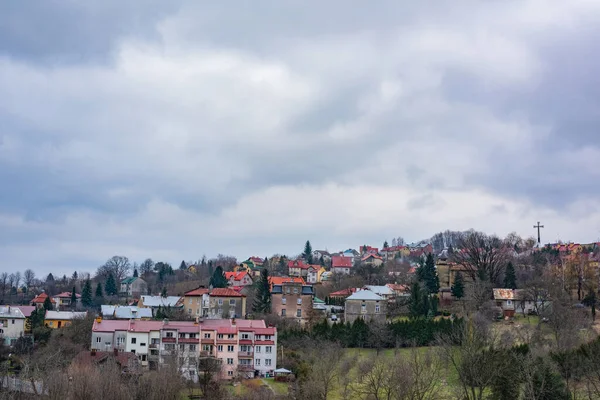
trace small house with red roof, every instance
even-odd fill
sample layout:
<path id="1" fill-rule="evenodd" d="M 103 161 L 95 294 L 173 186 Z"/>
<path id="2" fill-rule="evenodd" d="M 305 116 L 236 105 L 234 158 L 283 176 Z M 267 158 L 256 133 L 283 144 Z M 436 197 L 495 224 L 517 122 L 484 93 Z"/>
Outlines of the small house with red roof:
<path id="1" fill-rule="evenodd" d="M 201 287 L 185 293 L 181 302 L 186 313 L 192 317 L 217 318 L 243 318 L 246 314 L 246 296 L 238 291 L 231 288 L 214 288 L 210 289 Z"/>
<path id="2" fill-rule="evenodd" d="M 353 264 L 353 259 L 348 257 L 340 256 L 332 256 L 332 265 L 331 269 L 334 273 L 338 273 L 349 274 Z"/>
<path id="3" fill-rule="evenodd" d="M 382 265 L 383 263 L 382 257 L 376 254 L 375 254 L 369 253 L 371 254 L 366 254 L 360 259 L 363 264 L 377 267 Z"/>
<path id="4" fill-rule="evenodd" d="M 269 276 L 268 279 L 270 286 L 271 291 L 273 289 L 273 285 L 281 285 L 285 283 L 298 283 L 302 285 L 306 285 L 306 284 L 305 280 L 301 277 L 283 277 Z"/>
<path id="5" fill-rule="evenodd" d="M 40 309 L 43 308 L 45 300 L 49 297 L 47 293 L 43 292 L 37 296 L 31 301 L 31 305 L 36 307 Z M 56 303 L 54 299 L 50 297 L 50 301 L 54 309 Z"/>
<path id="6" fill-rule="evenodd" d="M 72 308 L 76 308 L 77 306 L 81 304 L 81 295 L 76 293 L 75 296 L 76 300 L 76 304 L 72 304 L 72 292 L 63 292 L 53 296 L 53 298 L 56 310 L 67 310 Z"/>
<path id="7" fill-rule="evenodd" d="M 239 272 L 225 272 L 225 276 L 230 286 L 234 287 L 243 286 L 248 286 L 253 284 L 253 281 L 250 275 L 247 271 L 241 271 Z"/>
<path id="8" fill-rule="evenodd" d="M 354 293 L 358 290 L 361 290 L 358 288 L 346 288 L 348 289 L 343 289 L 329 294 L 329 297 L 336 298 L 344 298 L 348 297 Z"/>
<path id="9" fill-rule="evenodd" d="M 288 271 L 289 276 L 301 277 L 306 278 L 308 274 L 308 270 L 310 265 L 306 263 L 303 259 L 299 259 L 293 260 L 288 261 L 288 267 L 289 273 Z"/>

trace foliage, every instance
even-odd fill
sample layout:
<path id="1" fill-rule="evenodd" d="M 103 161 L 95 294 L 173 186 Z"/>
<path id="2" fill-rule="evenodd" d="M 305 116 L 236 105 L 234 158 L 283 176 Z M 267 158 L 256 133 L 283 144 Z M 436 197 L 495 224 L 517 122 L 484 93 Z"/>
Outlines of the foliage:
<path id="1" fill-rule="evenodd" d="M 117 287 L 114 276 L 113 274 L 109 274 L 105 284 L 105 293 L 110 296 L 113 295 L 117 295 Z"/>
<path id="2" fill-rule="evenodd" d="M 93 305 L 91 281 L 87 279 L 84 284 L 84 286 L 82 290 L 81 301 L 83 306 L 85 307 L 89 307 Z"/>
<path id="3" fill-rule="evenodd" d="M 455 279 L 451 288 L 451 292 L 454 297 L 458 299 L 460 299 L 464 297 L 464 280 L 462 274 L 458 272 L 455 277 Z"/>
<path id="4" fill-rule="evenodd" d="M 504 288 L 512 289 L 516 289 L 517 288 L 516 281 L 516 275 L 514 266 L 511 261 L 509 262 L 506 268 L 504 280 L 503 284 Z"/>
<path id="5" fill-rule="evenodd" d="M 179 268 L 181 270 L 185 270 L 187 269 L 187 265 L 185 261 L 186 260 L 182 260 L 182 261 Z"/>
<path id="6" fill-rule="evenodd" d="M 76 288 L 77 287 L 73 286 L 71 294 L 71 307 L 75 307 L 77 303 Z"/>
<path id="7" fill-rule="evenodd" d="M 43 305 L 44 310 L 48 311 L 53 309 L 52 303 L 50 298 L 49 296 L 45 298 Z"/>
<path id="8" fill-rule="evenodd" d="M 304 250 L 303 253 L 303 257 L 308 264 L 313 264 L 312 246 L 309 240 L 307 240 L 305 244 Z"/>
<path id="9" fill-rule="evenodd" d="M 136 268 L 134 268 L 133 277 L 137 277 L 135 278 L 139 277 L 138 269 Z"/>
<path id="10" fill-rule="evenodd" d="M 103 297 L 103 291 L 101 282 L 98 282 L 97 287 L 96 285 L 95 296 L 98 299 L 102 299 Z"/>
<path id="11" fill-rule="evenodd" d="M 261 272 L 260 278 L 256 284 L 256 296 L 252 308 L 254 312 L 259 313 L 271 313 L 271 299 L 270 286 L 268 278 L 269 277 L 269 273 L 267 268 L 263 268 Z"/>
<path id="12" fill-rule="evenodd" d="M 418 270 L 418 276 L 421 281 L 425 284 L 425 288 L 428 290 L 429 294 L 437 294 L 439 290 L 440 286 L 439 279 L 432 254 L 430 252 L 427 256 L 425 264 L 420 268 Z"/>
<path id="13" fill-rule="evenodd" d="M 210 280 L 210 281 L 209 285 L 213 288 L 225 288 L 228 286 L 228 282 L 224 275 L 224 274 L 223 270 L 221 266 L 217 266 Z"/>

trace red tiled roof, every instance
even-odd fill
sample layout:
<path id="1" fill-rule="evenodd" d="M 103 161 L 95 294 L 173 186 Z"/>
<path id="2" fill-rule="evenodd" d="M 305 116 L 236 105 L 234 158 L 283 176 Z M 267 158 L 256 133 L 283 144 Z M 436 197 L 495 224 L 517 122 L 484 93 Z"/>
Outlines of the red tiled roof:
<path id="1" fill-rule="evenodd" d="M 22 312 L 25 317 L 30 317 L 32 312 L 37 308 L 34 306 L 13 306 L 18 309 Z"/>
<path id="2" fill-rule="evenodd" d="M 246 297 L 232 289 L 228 288 L 213 288 L 211 292 L 210 291 L 210 296 L 217 297 Z"/>
<path id="3" fill-rule="evenodd" d="M 347 297 L 359 290 L 358 288 L 347 288 L 349 289 L 344 289 L 336 292 L 330 293 L 329 296 L 338 297 Z"/>
<path id="4" fill-rule="evenodd" d="M 409 288 L 407 285 L 397 284 L 386 284 L 386 286 L 387 286 L 394 291 L 399 292 L 403 292 L 409 290 Z"/>
<path id="5" fill-rule="evenodd" d="M 349 268 L 352 267 L 352 259 L 349 257 L 337 256 L 333 256 L 332 259 L 332 268 L 341 267 L 345 268 Z"/>
<path id="6" fill-rule="evenodd" d="M 272 289 L 273 284 L 274 285 L 280 285 L 284 283 L 300 283 L 304 286 L 306 284 L 302 277 L 280 277 L 270 276 L 268 279 Z"/>
<path id="7" fill-rule="evenodd" d="M 225 277 L 228 281 L 229 280 L 233 277 L 233 280 L 236 281 L 241 281 L 244 277 L 244 276 L 248 275 L 247 271 L 242 271 L 240 272 L 225 272 Z"/>
<path id="8" fill-rule="evenodd" d="M 361 261 L 364 261 L 371 257 L 381 260 L 383 258 L 375 254 L 367 254 L 363 257 L 362 257 Z"/>
<path id="9" fill-rule="evenodd" d="M 184 293 L 184 296 L 201 296 L 209 293 L 209 289 L 200 287 L 200 288 L 195 289 Z"/>
<path id="10" fill-rule="evenodd" d="M 255 263 L 260 263 L 260 264 L 264 263 L 264 259 L 263 259 L 259 257 L 253 256 L 254 257 L 250 257 L 249 260 Z"/>
<path id="11" fill-rule="evenodd" d="M 133 362 L 136 360 L 137 356 L 130 352 L 118 352 L 116 355 L 112 352 L 97 351 L 93 354 L 89 351 L 83 351 L 76 355 L 73 362 L 82 365 L 89 365 L 93 363 L 100 363 L 112 358 L 123 367 L 127 367 L 130 361 Z"/>
<path id="12" fill-rule="evenodd" d="M 45 293 L 41 293 L 41 294 L 35 297 L 32 301 L 32 303 L 41 304 L 45 302 L 45 299 L 49 296 Z M 55 303 L 55 302 L 51 297 L 51 303 Z"/>
<path id="13" fill-rule="evenodd" d="M 295 268 L 308 269 L 309 267 L 309 265 L 305 263 L 305 261 L 301 259 L 297 260 L 292 260 L 288 261 L 288 268 Z"/>

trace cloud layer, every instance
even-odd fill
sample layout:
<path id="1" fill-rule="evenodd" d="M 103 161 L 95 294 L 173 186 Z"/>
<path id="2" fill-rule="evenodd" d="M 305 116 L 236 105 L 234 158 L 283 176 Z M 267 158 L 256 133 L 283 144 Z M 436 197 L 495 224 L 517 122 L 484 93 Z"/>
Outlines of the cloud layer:
<path id="1" fill-rule="evenodd" d="M 139 260 L 148 257 L 176 262 L 224 253 L 239 256 L 299 253 L 306 238 L 316 247 L 336 250 L 402 235 L 409 241 L 428 237 L 439 230 L 472 228 L 498 233 L 533 234 L 532 223 L 542 220 L 545 240 L 593 241 L 600 237 L 599 179 L 600 63 L 596 50 L 600 42 L 600 5 L 595 1 L 528 1 L 438 3 L 382 2 L 376 7 L 352 7 L 336 0 L 315 8 L 299 2 L 253 2 L 251 7 L 227 1 L 205 6 L 192 2 L 108 2 L 84 6 L 68 1 L 49 2 L 42 8 L 23 2 L 0 5 L 0 179 L 5 195 L 0 197 L 0 248 L 10 269 L 33 267 L 40 273 L 93 269 L 115 253 Z"/>

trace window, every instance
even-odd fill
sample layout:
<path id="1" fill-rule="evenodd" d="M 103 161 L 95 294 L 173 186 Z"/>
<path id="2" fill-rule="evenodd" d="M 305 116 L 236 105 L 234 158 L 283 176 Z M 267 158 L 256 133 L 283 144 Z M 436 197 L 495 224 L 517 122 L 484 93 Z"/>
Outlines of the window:
<path id="1" fill-rule="evenodd" d="M 196 338 L 196 334 L 194 333 L 190 333 L 189 336 L 189 338 L 194 339 Z"/>
<path id="2" fill-rule="evenodd" d="M 512 300 L 507 300 L 506 303 L 507 306 L 512 306 Z"/>
<path id="3" fill-rule="evenodd" d="M 290 294 L 290 287 L 286 287 L 286 291 L 284 291 L 288 294 Z"/>
<path id="4" fill-rule="evenodd" d="M 282 297 L 282 304 L 285 305 L 286 305 L 286 298 L 284 297 Z"/>
<path id="5" fill-rule="evenodd" d="M 173 332 L 166 332 L 166 337 L 168 338 L 172 338 L 173 336 Z"/>
<path id="6" fill-rule="evenodd" d="M 205 333 L 204 336 L 205 339 L 209 339 L 211 338 L 211 334 L 209 333 Z"/>
<path id="7" fill-rule="evenodd" d="M 193 299 L 190 298 L 189 300 L 189 304 L 192 305 L 193 303 Z"/>
<path id="8" fill-rule="evenodd" d="M 223 339 L 224 337 L 224 335 L 222 334 L 218 334 L 217 337 L 219 339 Z"/>
<path id="9" fill-rule="evenodd" d="M 223 299 L 219 298 L 218 300 L 218 304 L 221 305 L 223 304 Z"/>
<path id="10" fill-rule="evenodd" d="M 15 324 L 15 320 L 13 318 L 12 320 L 12 324 Z"/>
<path id="11" fill-rule="evenodd" d="M 175 344 L 165 344 L 164 347 L 165 350 L 171 351 L 175 349 Z"/>
<path id="12" fill-rule="evenodd" d="M 196 315 L 199 315 L 200 313 L 200 308 L 197 308 L 196 311 Z"/>
<path id="13" fill-rule="evenodd" d="M 230 339 L 234 339 L 234 336 L 236 335 L 232 334 L 228 334 L 228 337 L 226 338 Z"/>
<path id="14" fill-rule="evenodd" d="M 101 337 L 97 337 L 96 339 L 96 343 L 101 343 Z"/>
<path id="15" fill-rule="evenodd" d="M 186 350 L 185 349 L 185 345 L 184 344 L 180 344 L 179 346 L 179 350 L 182 351 Z"/>
<path id="16" fill-rule="evenodd" d="M 302 316 L 302 311 L 301 309 L 297 309 L 296 317 L 297 316 L 299 318 L 303 317 Z"/>
<path id="17" fill-rule="evenodd" d="M 195 374 L 195 370 L 189 370 L 189 374 L 190 376 L 194 376 Z"/>
<path id="18" fill-rule="evenodd" d="M 192 344 L 190 345 L 189 346 L 189 351 L 196 351 L 196 345 Z"/>
<path id="19" fill-rule="evenodd" d="M 236 302 L 236 300 L 234 299 L 230 299 L 229 301 L 229 305 L 231 306 L 235 306 Z"/>
<path id="20" fill-rule="evenodd" d="M 233 371 L 229 370 L 227 372 L 228 377 L 229 376 L 233 376 Z"/>
<path id="21" fill-rule="evenodd" d="M 131 338 L 131 344 L 136 344 L 136 340 L 138 339 L 134 338 Z"/>
<path id="22" fill-rule="evenodd" d="M 141 355 L 141 361 L 144 362 L 147 360 L 147 355 L 143 354 L 145 355 Z"/>
<path id="23" fill-rule="evenodd" d="M 260 360 L 261 359 L 256 359 L 255 361 L 255 365 L 258 366 L 260 366 L 261 365 Z"/>
<path id="24" fill-rule="evenodd" d="M 233 352 L 234 350 L 234 346 L 232 345 L 228 345 L 227 347 L 227 351 L 229 352 Z"/>
<path id="25" fill-rule="evenodd" d="M 297 305 L 301 305 L 302 303 L 302 298 L 298 298 L 297 301 Z"/>
<path id="26" fill-rule="evenodd" d="M 200 302 L 200 298 L 197 298 L 197 303 L 199 306 Z"/>
<path id="27" fill-rule="evenodd" d="M 380 313 L 380 306 L 381 305 L 377 304 L 375 306 L 375 313 Z"/>
<path id="28" fill-rule="evenodd" d="M 286 309 L 282 309 L 281 312 L 281 316 L 284 317 L 286 316 Z"/>
<path id="29" fill-rule="evenodd" d="M 217 345 L 217 350 L 220 352 L 224 351 L 223 350 L 223 345 Z"/>
<path id="30" fill-rule="evenodd" d="M 146 345 L 146 343 L 140 343 L 140 346 L 145 347 Z"/>
<path id="31" fill-rule="evenodd" d="M 261 351 L 261 346 L 255 346 L 255 351 L 256 353 L 260 353 Z"/>
<path id="32" fill-rule="evenodd" d="M 202 351 L 205 351 L 212 352 L 212 345 L 203 345 L 202 347 Z"/>
<path id="33" fill-rule="evenodd" d="M 265 335 L 265 340 L 272 340 L 271 337 L 271 335 Z"/>
<path id="34" fill-rule="evenodd" d="M 294 291 L 293 289 L 294 294 L 298 294 L 298 288 L 296 287 L 294 287 Z"/>
<path id="35" fill-rule="evenodd" d="M 272 352 L 272 346 L 267 346 L 265 347 L 265 351 L 267 354 L 271 354 Z"/>
<path id="36" fill-rule="evenodd" d="M 192 310 L 190 307 L 188 310 L 188 314 L 192 314 Z"/>
<path id="37" fill-rule="evenodd" d="M 366 311 L 366 304 L 364 303 L 362 303 L 361 308 L 361 313 L 364 313 L 362 314 L 366 313 L 367 309 Z"/>
<path id="38" fill-rule="evenodd" d="M 131 350 L 131 353 L 135 354 L 136 352 L 136 350 Z"/>
<path id="39" fill-rule="evenodd" d="M 233 358 L 227 358 L 227 364 L 229 365 L 233 365 Z"/>
<path id="40" fill-rule="evenodd" d="M 265 366 L 271 366 L 271 359 L 265 359 Z"/>
<path id="41" fill-rule="evenodd" d="M 179 333 L 179 338 L 185 338 L 185 333 Z"/>

